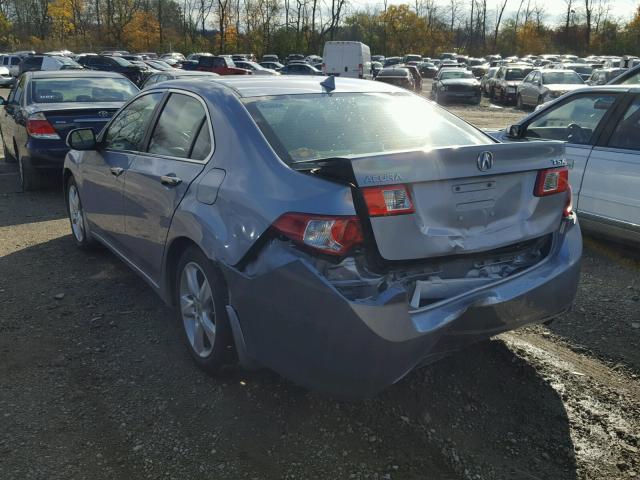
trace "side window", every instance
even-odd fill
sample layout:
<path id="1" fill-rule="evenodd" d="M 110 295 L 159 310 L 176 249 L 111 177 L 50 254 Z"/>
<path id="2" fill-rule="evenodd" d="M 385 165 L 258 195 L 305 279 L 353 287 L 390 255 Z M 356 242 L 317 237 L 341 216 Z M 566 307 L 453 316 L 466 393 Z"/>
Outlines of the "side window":
<path id="1" fill-rule="evenodd" d="M 546 111 L 537 117 L 527 126 L 526 137 L 565 141 L 577 144 L 588 144 L 595 130 L 604 116 L 614 103 L 617 97 L 613 94 L 593 94 L 574 97 L 555 107 Z"/>
<path id="2" fill-rule="evenodd" d="M 21 61 L 21 58 L 19 57 L 11 57 L 11 64 L 12 66 L 19 65 Z"/>
<path id="3" fill-rule="evenodd" d="M 22 75 L 19 79 L 17 83 L 17 86 L 15 90 L 13 99 L 15 103 L 20 104 L 22 98 L 24 93 L 24 91 L 26 84 L 26 76 Z"/>
<path id="4" fill-rule="evenodd" d="M 120 112 L 116 119 L 111 123 L 105 136 L 104 145 L 106 149 L 117 150 L 139 150 L 148 124 L 157 105 L 162 98 L 163 94 L 158 92 L 142 96 L 136 99 Z"/>
<path id="5" fill-rule="evenodd" d="M 199 133 L 192 148 L 190 158 L 197 160 L 205 160 L 211 151 L 211 145 L 212 145 L 210 133 L 208 124 L 205 120 L 202 125 Z"/>
<path id="6" fill-rule="evenodd" d="M 8 66 L 9 64 L 9 57 L 5 56 L 4 55 L 2 62 L 2 63 L 4 66 Z"/>
<path id="7" fill-rule="evenodd" d="M 623 117 L 616 127 L 607 145 L 614 148 L 640 150 L 640 97 L 636 97 L 632 104 L 631 104 Z"/>
<path id="8" fill-rule="evenodd" d="M 164 107 L 152 134 L 148 150 L 151 153 L 181 158 L 189 158 L 193 144 L 207 118 L 204 108 L 200 101 L 190 96 L 176 93 L 172 93 Z"/>
<path id="9" fill-rule="evenodd" d="M 212 60 L 212 66 L 215 68 L 222 68 L 226 66 L 226 63 L 224 59 L 222 58 L 218 58 L 214 57 Z"/>
<path id="10" fill-rule="evenodd" d="M 206 67 L 208 68 L 213 66 L 213 59 L 212 57 L 204 56 L 205 57 L 201 57 L 199 61 L 201 66 Z"/>

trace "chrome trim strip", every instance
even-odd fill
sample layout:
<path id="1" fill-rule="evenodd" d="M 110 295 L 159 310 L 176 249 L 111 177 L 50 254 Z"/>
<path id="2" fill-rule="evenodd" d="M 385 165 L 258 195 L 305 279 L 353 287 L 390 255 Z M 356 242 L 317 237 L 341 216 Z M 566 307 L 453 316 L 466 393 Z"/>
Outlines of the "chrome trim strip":
<path id="1" fill-rule="evenodd" d="M 613 219 L 595 214 L 583 212 L 579 210 L 577 212 L 578 216 L 578 220 L 584 219 L 588 221 L 596 222 L 621 228 L 633 231 L 640 233 L 640 225 L 620 220 Z"/>

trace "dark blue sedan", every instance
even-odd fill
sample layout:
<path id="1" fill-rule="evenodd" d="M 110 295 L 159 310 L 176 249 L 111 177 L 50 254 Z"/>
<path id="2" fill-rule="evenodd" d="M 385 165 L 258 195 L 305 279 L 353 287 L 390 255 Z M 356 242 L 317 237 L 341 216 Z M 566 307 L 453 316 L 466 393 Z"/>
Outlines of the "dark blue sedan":
<path id="1" fill-rule="evenodd" d="M 97 134 L 116 111 L 130 98 L 138 92 L 138 88 L 128 79 L 118 73 L 73 70 L 75 71 L 37 71 L 23 73 L 15 83 L 7 99 L 0 97 L 0 132 L 6 160 L 19 163 L 20 177 L 23 190 L 37 189 L 46 178 L 62 173 L 62 165 L 68 148 L 65 142 L 68 132 L 75 128 L 90 126 Z"/>

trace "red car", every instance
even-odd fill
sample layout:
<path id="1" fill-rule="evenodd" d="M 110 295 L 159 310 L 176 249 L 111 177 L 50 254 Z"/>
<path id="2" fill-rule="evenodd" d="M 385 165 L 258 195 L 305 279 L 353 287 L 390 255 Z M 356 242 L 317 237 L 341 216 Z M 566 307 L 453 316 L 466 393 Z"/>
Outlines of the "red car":
<path id="1" fill-rule="evenodd" d="M 251 74 L 251 71 L 236 67 L 232 59 L 228 57 L 220 56 L 201 56 L 198 61 L 198 64 L 196 70 L 216 73 L 220 75 L 246 75 Z"/>

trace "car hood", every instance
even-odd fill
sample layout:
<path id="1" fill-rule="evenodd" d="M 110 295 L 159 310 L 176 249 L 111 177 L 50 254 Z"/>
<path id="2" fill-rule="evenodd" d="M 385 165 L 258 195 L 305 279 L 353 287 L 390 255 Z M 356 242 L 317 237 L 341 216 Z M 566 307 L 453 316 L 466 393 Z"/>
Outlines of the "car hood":
<path id="1" fill-rule="evenodd" d="M 575 90 L 580 88 L 584 88 L 586 86 L 583 84 L 548 84 L 550 85 L 545 85 L 545 87 L 548 91 L 559 92 L 566 92 Z"/>
<path id="2" fill-rule="evenodd" d="M 475 86 L 479 85 L 479 82 L 475 79 L 468 79 L 460 78 L 458 79 L 450 79 L 440 80 L 440 82 L 444 85 L 460 85 Z"/>

